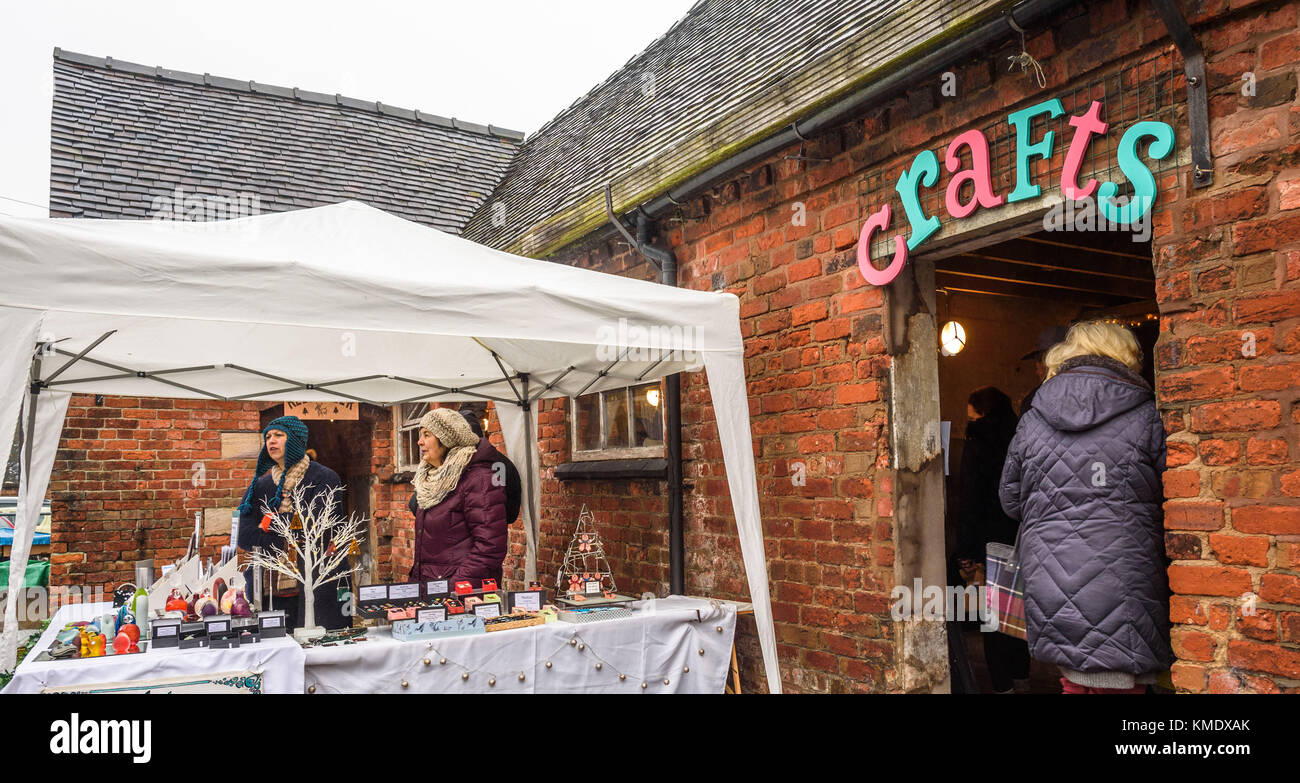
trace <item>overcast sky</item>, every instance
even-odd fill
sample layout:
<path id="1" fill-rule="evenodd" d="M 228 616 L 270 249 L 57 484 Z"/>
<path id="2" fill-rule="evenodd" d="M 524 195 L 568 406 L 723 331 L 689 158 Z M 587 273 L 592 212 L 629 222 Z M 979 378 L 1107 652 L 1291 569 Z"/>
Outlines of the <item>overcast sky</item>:
<path id="1" fill-rule="evenodd" d="M 111 3 L 76 0 L 6 1 L 0 39 L 0 213 L 18 216 L 46 216 L 48 201 L 49 134 L 53 48 L 174 69 L 343 95 L 531 133 L 646 47 L 686 13 L 696 0 L 660 0 L 632 5 L 602 0 L 455 2 L 298 0 L 230 0 L 202 3 L 144 0 Z"/>

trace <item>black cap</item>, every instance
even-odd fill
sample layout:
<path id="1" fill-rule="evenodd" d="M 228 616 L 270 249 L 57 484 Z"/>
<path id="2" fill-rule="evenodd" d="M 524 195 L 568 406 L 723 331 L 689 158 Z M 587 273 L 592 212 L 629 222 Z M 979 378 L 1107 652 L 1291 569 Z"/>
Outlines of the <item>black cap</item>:
<path id="1" fill-rule="evenodd" d="M 1042 330 L 1038 337 L 1036 349 L 1027 353 L 1021 357 L 1021 361 L 1040 358 L 1057 343 L 1064 341 L 1068 328 L 1061 326 L 1053 326 Z"/>

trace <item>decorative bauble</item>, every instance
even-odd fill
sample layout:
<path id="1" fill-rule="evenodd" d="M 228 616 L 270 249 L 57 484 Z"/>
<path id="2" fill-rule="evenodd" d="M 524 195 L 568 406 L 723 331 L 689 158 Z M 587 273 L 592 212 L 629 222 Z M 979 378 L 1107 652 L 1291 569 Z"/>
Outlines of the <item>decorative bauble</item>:
<path id="1" fill-rule="evenodd" d="M 220 609 L 217 601 L 207 594 L 199 598 L 195 605 L 195 613 L 201 617 L 206 617 L 216 615 L 220 613 Z"/>
<path id="2" fill-rule="evenodd" d="M 116 654 L 124 654 L 128 651 L 132 644 L 130 637 L 124 632 L 119 632 L 113 641 L 113 648 Z"/>
<path id="3" fill-rule="evenodd" d="M 222 614 L 232 614 L 232 609 L 236 596 L 236 590 L 226 590 L 218 600 L 221 615 Z"/>
<path id="4" fill-rule="evenodd" d="M 234 617 L 248 617 L 252 614 L 250 605 L 244 595 L 244 591 L 237 589 L 231 591 L 235 596 L 228 613 Z"/>
<path id="5" fill-rule="evenodd" d="M 139 642 L 140 635 L 140 629 L 138 625 L 133 623 L 129 623 L 122 626 L 119 630 L 118 636 L 126 635 L 132 645 Z"/>
<path id="6" fill-rule="evenodd" d="M 222 578 L 218 578 L 214 582 L 211 594 L 217 600 L 219 605 L 221 600 L 228 591 L 227 583 Z M 223 614 L 228 612 L 222 610 Z"/>
<path id="7" fill-rule="evenodd" d="M 173 590 L 171 594 L 165 603 L 164 610 L 169 612 L 173 611 L 188 612 L 189 606 L 187 602 L 181 598 L 176 590 Z"/>

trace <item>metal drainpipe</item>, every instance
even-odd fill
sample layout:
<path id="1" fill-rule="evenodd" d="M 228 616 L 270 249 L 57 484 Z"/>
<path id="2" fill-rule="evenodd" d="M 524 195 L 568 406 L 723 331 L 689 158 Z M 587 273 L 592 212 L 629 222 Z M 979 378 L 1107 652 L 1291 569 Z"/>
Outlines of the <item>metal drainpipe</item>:
<path id="1" fill-rule="evenodd" d="M 683 482 L 682 477 L 681 434 L 680 372 L 665 377 L 666 439 L 668 470 L 668 498 L 670 517 L 670 593 L 678 595 L 685 594 L 684 570 Z M 678 287 L 676 254 L 654 247 L 649 240 L 651 219 L 643 213 L 638 213 L 636 243 L 638 250 L 660 263 L 660 284 Z"/>
<path id="2" fill-rule="evenodd" d="M 680 595 L 685 593 L 684 567 L 683 492 L 681 446 L 680 373 L 666 376 L 664 402 L 667 407 L 666 434 L 670 523 L 670 593 Z M 653 219 L 643 213 L 637 213 L 637 233 L 635 238 L 613 212 L 611 186 L 605 185 L 605 207 L 609 221 L 637 252 L 657 266 L 660 272 L 660 284 L 677 287 L 677 265 L 674 253 L 654 246 L 649 240 Z"/>

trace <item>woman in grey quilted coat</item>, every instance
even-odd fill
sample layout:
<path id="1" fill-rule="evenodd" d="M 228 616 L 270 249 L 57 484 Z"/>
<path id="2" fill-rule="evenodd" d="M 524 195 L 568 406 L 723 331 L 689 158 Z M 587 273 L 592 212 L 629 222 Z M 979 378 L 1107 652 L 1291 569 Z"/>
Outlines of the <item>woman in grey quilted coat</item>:
<path id="1" fill-rule="evenodd" d="M 1021 522 L 1019 554 L 1025 589 L 1028 642 L 1032 658 L 1059 665 L 1066 693 L 1113 692 L 1139 693 L 1173 662 L 1168 613 L 1169 593 L 1163 547 L 1161 474 L 1165 466 L 1165 433 L 1149 386 L 1141 376 L 1141 349 L 1131 332 L 1111 323 L 1092 321 L 1074 325 L 1046 357 L 1047 378 L 1022 416 L 1003 469 L 999 495 L 1004 512 Z"/>

